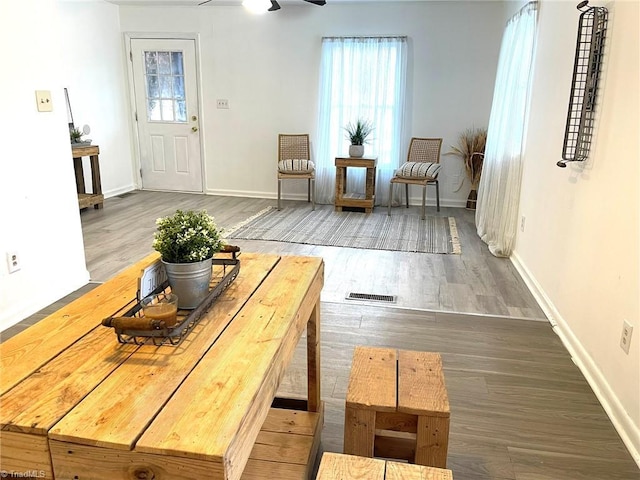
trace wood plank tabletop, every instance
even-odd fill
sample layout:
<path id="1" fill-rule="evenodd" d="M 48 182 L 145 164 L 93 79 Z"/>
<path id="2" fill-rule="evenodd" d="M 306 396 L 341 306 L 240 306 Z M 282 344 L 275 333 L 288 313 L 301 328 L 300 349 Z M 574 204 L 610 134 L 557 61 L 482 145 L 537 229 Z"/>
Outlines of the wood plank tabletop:
<path id="1" fill-rule="evenodd" d="M 40 339 L 33 341 L 33 327 L 3 344 L 1 367 L 10 367 L 11 379 L 4 379 L 0 425 L 3 440 L 12 443 L 7 452 L 20 451 L 22 445 L 46 449 L 48 437 L 54 467 L 57 455 L 68 454 L 82 446 L 97 449 L 95 455 L 123 455 L 142 463 L 147 456 L 155 462 L 158 455 L 167 456 L 167 466 L 176 465 L 176 469 L 193 468 L 193 472 L 206 472 L 207 478 L 239 479 L 267 416 L 280 381 L 303 332 L 310 327 L 311 367 L 317 358 L 318 308 L 324 273 L 322 258 L 242 253 L 240 274 L 178 346 L 118 344 L 113 330 L 99 326 L 102 318 L 121 312 L 135 300 L 136 281 L 142 269 L 157 259 L 157 254 L 150 255 L 121 274 L 36 325 Z M 310 381 L 318 382 L 310 390 L 309 408 L 318 401 L 319 379 L 310 371 Z"/>

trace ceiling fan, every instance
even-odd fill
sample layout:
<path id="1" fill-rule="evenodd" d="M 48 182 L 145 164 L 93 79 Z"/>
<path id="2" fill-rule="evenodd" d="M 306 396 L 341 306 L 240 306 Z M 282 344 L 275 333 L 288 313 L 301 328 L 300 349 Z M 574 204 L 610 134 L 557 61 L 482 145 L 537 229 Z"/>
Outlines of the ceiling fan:
<path id="1" fill-rule="evenodd" d="M 271 6 L 267 11 L 276 11 L 280 9 L 281 9 L 281 7 L 277 0 L 270 0 Z M 305 2 L 320 6 L 322 6 L 326 4 L 326 0 L 302 0 Z M 211 0 L 206 0 L 202 2 L 197 5 L 200 6 L 210 2 Z"/>

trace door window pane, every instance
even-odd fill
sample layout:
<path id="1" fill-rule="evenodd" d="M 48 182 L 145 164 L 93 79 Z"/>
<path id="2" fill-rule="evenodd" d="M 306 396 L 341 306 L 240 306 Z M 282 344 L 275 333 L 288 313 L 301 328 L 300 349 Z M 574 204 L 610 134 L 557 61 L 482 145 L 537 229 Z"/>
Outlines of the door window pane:
<path id="1" fill-rule="evenodd" d="M 158 52 L 158 74 L 171 74 L 170 63 L 170 52 Z"/>
<path id="2" fill-rule="evenodd" d="M 167 121 L 171 121 L 174 119 L 173 102 L 172 100 L 161 100 L 162 110 L 161 108 L 162 114 L 162 118 Z"/>
<path id="3" fill-rule="evenodd" d="M 187 123 L 186 94 L 185 90 L 183 56 L 183 52 L 153 51 L 144 51 L 144 58 L 147 93 L 147 116 L 149 121 L 155 121 L 181 123 Z"/>
<path id="4" fill-rule="evenodd" d="M 159 102 L 159 100 L 155 99 L 149 99 L 147 102 L 148 119 L 151 121 L 160 121 L 162 120 Z"/>
<path id="5" fill-rule="evenodd" d="M 183 66 L 183 56 L 182 52 L 171 52 L 171 67 L 173 75 L 184 75 Z"/>
<path id="6" fill-rule="evenodd" d="M 153 74 L 157 73 L 157 52 L 145 52 L 145 69 L 148 74 Z"/>
<path id="7" fill-rule="evenodd" d="M 154 98 L 158 98 L 161 96 L 159 95 L 158 76 L 156 75 L 147 75 L 147 95 L 149 99 Z"/>
<path id="8" fill-rule="evenodd" d="M 185 97 L 184 77 L 182 76 L 176 76 L 174 77 L 173 78 L 173 94 L 174 98 L 179 99 L 184 99 Z"/>
<path id="9" fill-rule="evenodd" d="M 176 121 L 182 122 L 186 122 L 187 120 L 186 109 L 186 104 L 184 100 L 179 100 L 175 102 L 176 110 L 175 115 Z"/>
<path id="10" fill-rule="evenodd" d="M 162 75 L 159 77 L 160 83 L 160 96 L 163 98 L 173 98 L 172 91 L 172 81 L 171 76 Z"/>

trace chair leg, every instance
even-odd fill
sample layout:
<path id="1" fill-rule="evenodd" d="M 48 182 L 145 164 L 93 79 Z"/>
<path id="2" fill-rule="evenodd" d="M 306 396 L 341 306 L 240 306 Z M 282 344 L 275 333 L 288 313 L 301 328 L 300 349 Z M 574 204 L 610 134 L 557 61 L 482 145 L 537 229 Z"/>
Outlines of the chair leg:
<path id="1" fill-rule="evenodd" d="M 393 190 L 393 184 L 394 183 L 390 182 L 389 187 L 388 210 L 388 216 L 391 216 L 391 209 Z"/>
<path id="2" fill-rule="evenodd" d="M 409 185 L 405 183 L 405 190 L 406 204 L 406 208 L 409 208 Z"/>
<path id="3" fill-rule="evenodd" d="M 309 177 L 308 182 L 308 202 L 311 202 L 311 180 Z"/>
<path id="4" fill-rule="evenodd" d="M 439 184 L 438 180 L 435 181 L 436 189 L 436 195 L 437 207 L 437 211 L 440 212 L 440 207 L 439 188 Z"/>
<path id="5" fill-rule="evenodd" d="M 281 210 L 281 179 L 278 179 L 278 184 L 277 203 L 277 210 Z"/>
<path id="6" fill-rule="evenodd" d="M 422 199 L 422 220 L 425 220 L 426 218 L 425 212 L 426 210 L 426 190 L 427 186 L 426 182 L 423 186 Z"/>
<path id="7" fill-rule="evenodd" d="M 312 211 L 315 211 L 315 179 L 309 179 L 310 185 L 310 198 L 312 202 Z"/>

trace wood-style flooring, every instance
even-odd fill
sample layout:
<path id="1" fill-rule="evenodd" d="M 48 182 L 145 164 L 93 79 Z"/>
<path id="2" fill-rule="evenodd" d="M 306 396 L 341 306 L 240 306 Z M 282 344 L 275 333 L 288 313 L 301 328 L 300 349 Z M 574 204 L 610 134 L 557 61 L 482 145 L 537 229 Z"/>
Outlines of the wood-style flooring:
<path id="1" fill-rule="evenodd" d="M 356 344 L 441 352 L 451 407 L 451 424 L 448 464 L 456 480 L 627 480 L 640 479 L 640 473 L 591 389 L 552 330 L 509 260 L 493 258 L 475 234 L 472 211 L 443 208 L 441 214 L 456 217 L 462 245 L 462 255 L 414 254 L 250 241 L 234 241 L 245 251 L 324 256 L 326 265 L 325 286 L 322 295 L 321 321 L 322 395 L 325 405 L 325 423 L 322 439 L 322 450 L 342 452 L 344 402 L 353 350 Z M 206 208 L 221 227 L 230 227 L 276 201 L 147 192 L 136 192 L 106 200 L 104 210 L 87 210 L 82 213 L 86 258 L 92 281 L 102 282 L 150 251 L 155 219 L 181 208 Z M 279 389 L 281 395 L 304 395 L 306 387 L 305 349 L 302 341 Z M 90 284 L 1 334 L 5 339 L 94 287 Z M 398 295 L 398 303 L 393 306 L 343 300 L 347 291 Z M 310 208 L 306 203 L 288 202 L 301 208 Z"/>
<path id="2" fill-rule="evenodd" d="M 475 233 L 474 212 L 463 209 L 443 208 L 439 214 L 433 208 L 428 208 L 428 215 L 455 216 L 462 247 L 462 255 L 445 255 L 369 250 L 234 239 L 233 243 L 247 251 L 318 256 L 324 257 L 326 268 L 325 286 L 322 296 L 323 301 L 342 302 L 348 292 L 397 295 L 397 307 L 496 315 L 521 318 L 544 319 L 544 314 L 509 260 L 492 256 Z M 264 209 L 275 204 L 273 200 L 138 191 L 106 200 L 103 210 L 86 209 L 82 214 L 82 221 L 87 265 L 93 281 L 103 282 L 136 260 L 153 251 L 151 246 L 156 218 L 173 213 L 177 209 L 206 209 L 215 219 L 220 228 L 231 227 Z M 283 202 L 287 205 L 310 209 L 310 204 L 303 202 Z M 373 214 L 386 215 L 386 208 L 377 208 Z M 417 215 L 419 207 L 411 207 Z"/>

